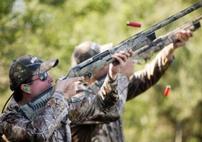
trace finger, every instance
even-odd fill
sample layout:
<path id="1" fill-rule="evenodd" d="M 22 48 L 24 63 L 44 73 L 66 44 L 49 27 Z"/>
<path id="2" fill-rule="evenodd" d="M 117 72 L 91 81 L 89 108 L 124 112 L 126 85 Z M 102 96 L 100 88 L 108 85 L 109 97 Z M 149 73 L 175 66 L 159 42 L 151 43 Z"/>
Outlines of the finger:
<path id="1" fill-rule="evenodd" d="M 121 52 L 114 54 L 114 57 L 118 57 L 119 58 L 123 61 L 127 60 L 127 58 L 123 53 L 125 52 Z"/>
<path id="2" fill-rule="evenodd" d="M 182 31 L 181 34 L 180 32 L 181 36 L 182 39 L 187 41 L 191 36 L 192 38 L 192 32 L 189 30 L 185 31 Z"/>
<path id="3" fill-rule="evenodd" d="M 119 56 L 116 57 L 116 58 L 119 62 L 120 64 L 118 65 L 123 65 L 124 64 L 124 60 Z"/>
<path id="4" fill-rule="evenodd" d="M 192 33 L 190 31 L 186 31 L 186 33 L 184 35 L 187 40 L 192 36 Z"/>
<path id="5" fill-rule="evenodd" d="M 188 36 L 187 34 L 182 34 L 180 38 L 180 41 L 183 42 L 187 41 L 189 37 Z"/>
<path id="6" fill-rule="evenodd" d="M 129 49 L 128 52 L 130 54 L 129 58 L 130 57 L 134 54 L 133 53 L 132 49 Z"/>
<path id="7" fill-rule="evenodd" d="M 119 62 L 119 64 L 123 64 L 123 60 L 118 56 L 116 55 L 118 54 L 116 54 L 112 55 L 113 58 Z"/>
<path id="8" fill-rule="evenodd" d="M 189 37 L 192 37 L 193 36 L 193 32 L 189 31 L 188 33 Z"/>
<path id="9" fill-rule="evenodd" d="M 130 57 L 130 53 L 128 51 L 123 53 L 127 58 Z"/>
<path id="10" fill-rule="evenodd" d="M 178 42 L 183 42 L 188 40 L 188 38 L 186 34 L 182 32 L 179 32 L 176 37 L 177 37 L 176 40 Z"/>
<path id="11" fill-rule="evenodd" d="M 190 31 L 192 30 L 186 30 L 187 35 L 190 37 L 194 36 L 192 35 L 194 34 Z"/>
<path id="12" fill-rule="evenodd" d="M 118 57 L 122 59 L 124 61 L 122 62 L 126 62 L 126 61 L 128 58 L 126 54 L 124 53 L 120 54 L 118 54 Z"/>
<path id="13" fill-rule="evenodd" d="M 126 57 L 131 57 L 133 53 L 132 49 L 130 49 L 125 52 L 125 54 L 128 56 Z"/>
<path id="14" fill-rule="evenodd" d="M 131 57 L 133 53 L 132 49 L 130 49 L 125 52 L 124 53 L 127 57 Z"/>
<path id="15" fill-rule="evenodd" d="M 120 51 L 116 53 L 117 56 L 122 55 L 126 55 L 126 51 Z"/>

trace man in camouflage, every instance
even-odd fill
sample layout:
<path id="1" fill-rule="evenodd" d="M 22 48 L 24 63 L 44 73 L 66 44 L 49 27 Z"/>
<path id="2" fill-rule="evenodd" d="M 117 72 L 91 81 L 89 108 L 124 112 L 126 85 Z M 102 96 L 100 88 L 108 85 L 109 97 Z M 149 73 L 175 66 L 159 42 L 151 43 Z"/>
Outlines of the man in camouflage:
<path id="1" fill-rule="evenodd" d="M 4 135 L 9 141 L 33 141 L 64 142 L 62 141 L 69 142 L 71 141 L 70 127 L 69 126 L 70 121 L 75 122 L 81 121 L 88 120 L 88 118 L 93 119 L 100 115 L 106 115 L 110 107 L 115 104 L 118 98 L 116 87 L 117 86 L 116 82 L 117 74 L 119 69 L 122 65 L 120 64 L 115 66 L 115 65 L 110 64 L 109 72 L 102 86 L 96 94 L 96 95 L 91 92 L 89 92 L 87 96 L 83 91 L 78 92 L 73 88 L 77 87 L 82 88 L 82 86 L 74 84 L 81 84 L 80 82 L 83 78 L 74 78 L 62 80 L 58 80 L 55 86 L 52 85 L 53 80 L 51 76 L 47 73 L 50 69 L 56 66 L 59 60 L 50 60 L 44 62 L 36 57 L 28 55 L 20 57 L 13 62 L 10 68 L 9 74 L 10 82 L 10 87 L 13 92 L 12 96 L 15 99 L 12 99 L 6 110 L 0 117 L 0 133 Z M 52 94 L 50 98 L 44 106 L 40 109 L 36 111 L 34 116 L 30 118 L 23 112 L 21 108 L 28 103 L 34 100 L 38 99 L 46 93 L 50 93 Z M 127 53 L 118 53 L 112 57 L 124 63 L 130 55 Z M 89 97 L 89 93 L 93 97 Z"/>
<path id="2" fill-rule="evenodd" d="M 157 55 L 155 59 L 142 70 L 134 73 L 133 68 L 133 64 L 131 60 L 129 60 L 126 62 L 124 70 L 120 71 L 120 73 L 117 80 L 118 82 L 118 88 L 117 88 L 119 96 L 119 100 L 115 106 L 118 111 L 116 111 L 120 117 L 119 119 L 113 122 L 100 121 L 94 120 L 85 121 L 81 123 L 71 123 L 72 141 L 75 142 L 122 142 L 124 141 L 124 138 L 122 130 L 122 124 L 121 115 L 123 111 L 125 102 L 130 100 L 134 98 L 142 93 L 148 89 L 157 82 L 167 69 L 173 61 L 174 57 L 173 53 L 175 49 L 184 44 L 192 35 L 190 31 L 180 31 L 176 33 L 177 39 L 174 43 L 166 47 Z M 102 50 L 101 46 L 95 43 L 91 42 L 84 42 L 75 48 L 73 56 L 72 55 L 73 63 L 77 62 L 77 64 L 97 54 Z M 89 85 L 89 88 L 93 89 L 95 92 L 99 89 L 102 84 L 103 75 L 106 75 L 106 72 L 103 70 L 100 71 L 100 76 L 95 77 L 98 81 L 92 85 Z"/>

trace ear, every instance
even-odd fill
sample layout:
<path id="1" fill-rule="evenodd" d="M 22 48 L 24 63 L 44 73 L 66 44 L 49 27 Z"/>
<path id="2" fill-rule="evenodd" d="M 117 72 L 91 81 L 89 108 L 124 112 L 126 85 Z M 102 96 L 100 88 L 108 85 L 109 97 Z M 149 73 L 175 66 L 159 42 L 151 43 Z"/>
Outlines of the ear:
<path id="1" fill-rule="evenodd" d="M 22 88 L 20 89 L 26 93 L 30 94 L 30 86 L 27 84 L 21 84 L 20 88 Z"/>

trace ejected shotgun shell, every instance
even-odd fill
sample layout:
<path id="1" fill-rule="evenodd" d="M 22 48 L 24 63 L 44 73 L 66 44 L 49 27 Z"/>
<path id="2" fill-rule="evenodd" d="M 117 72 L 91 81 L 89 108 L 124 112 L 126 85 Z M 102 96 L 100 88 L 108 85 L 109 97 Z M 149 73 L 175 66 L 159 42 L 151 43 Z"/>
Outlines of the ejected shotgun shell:
<path id="1" fill-rule="evenodd" d="M 169 85 L 167 85 L 164 91 L 164 96 L 169 96 L 171 91 L 171 86 Z"/>
<path id="2" fill-rule="evenodd" d="M 127 26 L 135 27 L 139 27 L 137 28 L 141 27 L 142 24 L 139 22 L 134 22 L 136 21 L 132 22 L 127 22 Z"/>

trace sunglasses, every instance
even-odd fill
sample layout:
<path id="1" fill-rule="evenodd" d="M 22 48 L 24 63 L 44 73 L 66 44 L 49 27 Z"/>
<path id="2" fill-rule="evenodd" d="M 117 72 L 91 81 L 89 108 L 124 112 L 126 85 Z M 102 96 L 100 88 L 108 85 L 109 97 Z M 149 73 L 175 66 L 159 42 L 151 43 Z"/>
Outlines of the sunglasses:
<path id="1" fill-rule="evenodd" d="M 42 72 L 44 73 L 38 73 L 36 78 L 31 80 L 31 82 L 32 82 L 39 79 L 39 80 L 43 81 L 47 80 L 48 76 L 48 73 L 46 72 Z"/>

